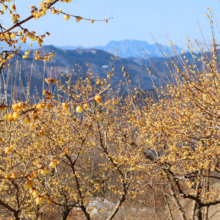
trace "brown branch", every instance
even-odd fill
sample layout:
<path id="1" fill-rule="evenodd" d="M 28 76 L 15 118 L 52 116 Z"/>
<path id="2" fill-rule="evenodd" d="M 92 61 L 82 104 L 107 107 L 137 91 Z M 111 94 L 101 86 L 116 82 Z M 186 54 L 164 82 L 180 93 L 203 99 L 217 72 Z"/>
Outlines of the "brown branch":
<path id="1" fill-rule="evenodd" d="M 68 15 L 72 17 L 79 18 L 79 16 L 82 21 L 82 19 L 84 20 L 88 20 L 91 21 L 89 20 L 98 21 L 104 21 L 108 20 L 113 19 L 113 17 L 105 19 L 97 20 L 86 18 L 84 18 L 80 16 L 73 15 L 63 12 L 58 12 L 65 15 Z"/>
<path id="2" fill-rule="evenodd" d="M 82 194 L 82 192 L 80 188 L 80 184 L 77 176 L 75 168 L 75 164 L 72 160 L 70 156 L 66 155 L 66 157 L 69 161 L 71 165 L 71 169 L 72 169 L 75 179 L 78 192 L 81 202 L 80 200 L 80 206 L 79 206 L 82 210 L 84 214 L 87 219 L 88 220 L 92 219 L 90 217 L 90 215 L 85 206 L 83 199 L 84 198 Z"/>
<path id="3" fill-rule="evenodd" d="M 1 205 L 9 210 L 14 213 L 17 211 L 14 209 L 6 203 L 1 200 L 0 201 L 0 205 Z"/>
<path id="4" fill-rule="evenodd" d="M 115 216 L 119 210 L 119 209 L 124 201 L 125 201 L 128 187 L 128 183 L 127 185 L 124 181 L 123 183 L 123 190 L 122 194 L 119 199 L 115 207 L 110 215 L 107 219 L 108 220 L 112 220 Z"/>
<path id="5" fill-rule="evenodd" d="M 32 15 L 23 20 L 17 23 L 11 27 L 5 30 L 2 34 L 6 33 L 15 28 L 32 19 L 33 18 L 35 17 Z M 49 9 L 52 5 L 53 5 L 57 3 L 57 2 L 61 0 L 55 0 L 52 4 L 51 2 L 47 8 Z"/>

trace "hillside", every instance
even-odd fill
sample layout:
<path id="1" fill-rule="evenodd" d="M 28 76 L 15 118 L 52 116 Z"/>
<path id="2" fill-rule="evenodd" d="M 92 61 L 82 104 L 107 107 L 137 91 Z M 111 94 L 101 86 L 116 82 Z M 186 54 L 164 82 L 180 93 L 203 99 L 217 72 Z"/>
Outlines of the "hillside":
<path id="1" fill-rule="evenodd" d="M 89 65 L 90 72 L 93 72 L 95 76 L 106 77 L 107 73 L 112 69 L 111 65 L 113 61 L 111 57 L 112 53 L 97 49 L 85 49 L 65 50 L 57 48 L 53 46 L 45 46 L 40 49 L 43 53 L 55 52 L 54 56 L 50 62 L 47 62 L 45 67 L 43 61 L 35 61 L 19 58 L 17 63 L 15 59 L 11 61 L 11 65 L 9 69 L 6 68 L 3 73 L 4 78 L 9 82 L 13 84 L 14 91 L 21 91 L 21 77 L 23 86 L 26 87 L 31 78 L 30 90 L 32 94 L 38 91 L 41 96 L 43 78 L 50 76 L 51 71 L 51 67 L 53 67 L 52 75 L 57 78 L 61 77 L 59 71 L 65 75 L 68 73 L 68 66 L 70 70 L 69 73 L 73 75 L 73 79 L 76 77 L 72 69 L 78 70 L 78 67 L 74 64 L 78 64 L 82 69 L 81 74 L 83 77 L 88 68 L 86 65 L 87 62 Z M 145 64 L 147 65 L 154 75 L 153 80 L 157 87 L 164 83 L 158 75 L 154 68 L 151 65 L 148 59 L 132 57 L 125 59 L 117 56 L 114 65 L 115 71 L 114 69 L 115 74 L 112 78 L 112 87 L 114 88 L 120 81 L 125 82 L 122 70 L 123 65 L 130 76 L 132 83 L 136 86 L 140 84 L 145 91 L 153 88 L 152 81 L 147 70 L 146 69 Z M 157 57 L 150 59 L 160 73 L 164 74 L 165 67 L 164 69 L 165 58 Z M 189 54 L 185 54 L 190 60 L 191 55 Z M 29 56 L 30 58 L 33 54 L 33 50 Z M 16 81 L 16 84 L 13 82 Z"/>

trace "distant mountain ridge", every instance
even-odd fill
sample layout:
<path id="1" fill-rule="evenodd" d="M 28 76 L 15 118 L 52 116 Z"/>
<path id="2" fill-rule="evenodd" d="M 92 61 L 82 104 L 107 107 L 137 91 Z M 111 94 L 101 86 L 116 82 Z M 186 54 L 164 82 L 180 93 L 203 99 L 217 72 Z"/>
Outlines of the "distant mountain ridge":
<path id="1" fill-rule="evenodd" d="M 15 82 L 13 88 L 13 94 L 19 94 L 18 91 L 25 91 L 20 87 L 23 85 L 25 87 L 30 86 L 30 93 L 35 94 L 37 89 L 39 95 L 42 96 L 44 77 L 53 77 L 60 80 L 61 73 L 65 75 L 71 75 L 73 81 L 78 79 L 78 75 L 75 74 L 75 70 L 79 72 L 81 77 L 86 78 L 86 71 L 93 73 L 95 77 L 98 76 L 102 79 L 107 77 L 107 72 L 111 72 L 112 68 L 111 64 L 113 63 L 112 56 L 115 56 L 110 53 L 99 49 L 81 49 L 69 50 L 57 48 L 52 45 L 48 45 L 38 49 L 44 53 L 55 52 L 54 58 L 53 56 L 50 62 L 45 63 L 41 60 L 34 60 L 34 61 L 20 57 L 11 58 L 10 67 L 5 68 L 2 74 L 6 78 L 9 76 L 8 82 Z M 125 82 L 124 73 L 122 70 L 122 66 L 124 66 L 127 73 L 130 77 L 129 78 L 132 82 L 132 86 L 137 86 L 140 84 L 144 90 L 152 90 L 154 85 L 158 87 L 166 84 L 166 77 L 162 79 L 161 76 L 165 75 L 170 78 L 171 76 L 164 63 L 167 58 L 163 57 L 154 57 L 150 59 L 132 57 L 128 58 L 123 58 L 116 56 L 114 62 L 114 74 L 111 78 L 111 86 L 114 90 L 120 82 Z M 191 53 L 181 54 L 189 60 L 189 63 L 193 62 Z M 178 57 L 174 56 L 172 59 L 176 59 L 177 65 L 181 65 L 180 61 L 178 61 Z M 152 74 L 150 78 L 145 63 Z M 28 56 L 33 57 L 34 51 L 33 49 Z M 156 67 L 157 71 L 152 67 L 152 63 Z M 18 73 L 21 77 L 22 85 L 18 76 L 18 75 Z M 25 51 L 21 51 L 21 55 L 23 55 Z M 122 91 L 128 91 L 123 87 Z M 10 94 L 12 90 L 6 93 Z M 9 86 L 7 90 L 11 90 Z M 4 91 L 0 91 L 1 95 Z M 159 72 L 163 74 L 158 74 Z"/>
<path id="2" fill-rule="evenodd" d="M 78 48 L 83 49 L 99 49 L 113 54 L 117 51 L 115 50 L 118 49 L 118 56 L 125 58 L 133 57 L 140 58 L 146 58 L 146 54 L 142 52 L 144 51 L 143 50 L 151 57 L 163 57 L 163 54 L 162 54 L 160 49 L 164 50 L 164 48 L 172 55 L 170 56 L 174 56 L 173 50 L 172 46 L 166 46 L 159 44 L 149 44 L 149 43 L 145 41 L 135 40 L 124 40 L 120 41 L 111 41 L 105 46 L 98 46 L 87 48 L 85 48 L 81 46 L 62 46 L 58 48 L 69 50 L 73 50 Z M 181 52 L 181 48 L 175 45 L 176 50 L 179 54 Z"/>
<path id="3" fill-rule="evenodd" d="M 51 77 L 58 79 L 61 79 L 64 84 L 66 79 L 61 77 L 61 73 L 65 76 L 71 76 L 72 81 L 78 80 L 79 76 L 85 79 L 87 71 L 94 74 L 95 77 L 98 76 L 102 79 L 107 77 L 107 73 L 112 71 L 112 63 L 114 66 L 114 74 L 111 78 L 111 88 L 116 91 L 120 82 L 121 86 L 121 94 L 127 93 L 126 83 L 123 87 L 121 83 L 125 83 L 124 73 L 122 70 L 122 66 L 124 66 L 127 74 L 132 83 L 129 85 L 132 87 L 138 87 L 140 84 L 144 91 L 154 91 L 154 85 L 159 88 L 161 85 L 165 86 L 169 78 L 173 80 L 173 76 L 170 73 L 170 69 L 174 70 L 171 61 L 168 69 L 164 62 L 167 61 L 167 57 L 154 57 L 149 59 L 143 58 L 131 57 L 127 58 L 115 57 L 114 64 L 112 58 L 113 54 L 99 49 L 80 49 L 70 50 L 57 48 L 52 45 L 48 45 L 38 49 L 44 53 L 55 52 L 55 55 L 52 57 L 50 62 L 45 63 L 41 60 L 24 59 L 20 56 L 12 58 L 10 62 L 10 66 L 5 68 L 2 73 L 2 74 L 9 84 L 13 82 L 13 86 L 7 86 L 7 92 L 3 91 L 3 85 L 0 90 L 0 99 L 2 94 L 7 94 L 8 99 L 9 101 L 12 93 L 14 98 L 24 98 L 24 91 L 26 91 L 26 87 L 29 87 L 30 94 L 34 95 L 35 94 L 37 98 L 42 97 L 42 93 L 44 84 L 44 78 Z M 194 64 L 194 60 L 190 52 L 179 55 L 183 58 L 184 57 L 189 60 L 188 64 Z M 171 60 L 175 60 L 177 65 L 183 70 L 182 64 L 179 59 L 179 56 L 173 56 Z M 197 60 L 199 71 L 203 68 Z M 31 50 L 30 57 L 33 57 L 34 50 Z M 151 72 L 151 78 L 146 67 L 147 66 Z M 20 51 L 22 56 L 25 51 Z M 200 58 L 201 54 L 195 55 Z M 77 70 L 79 74 L 74 74 Z M 220 55 L 220 50 L 218 54 Z"/>
<path id="4" fill-rule="evenodd" d="M 115 54 L 117 48 L 118 50 L 118 56 L 124 58 L 128 58 L 132 57 L 137 58 L 147 58 L 146 54 L 142 51 L 144 50 L 151 58 L 154 57 L 163 57 L 165 56 L 161 53 L 161 49 L 164 53 L 164 47 L 169 52 L 171 56 L 177 55 L 173 53 L 173 49 L 172 46 L 166 46 L 159 44 L 149 44 L 149 43 L 145 41 L 135 40 L 123 40 L 121 41 L 111 41 L 105 46 L 96 46 L 87 48 L 82 46 L 54 46 L 58 48 L 66 50 L 85 49 L 97 49 L 114 54 Z M 21 46 L 21 50 L 28 50 L 39 49 L 39 46 L 37 42 L 32 42 L 33 46 L 31 47 L 27 44 L 22 44 Z M 0 42 L 0 47 L 4 45 L 4 49 L 9 50 L 10 48 L 6 45 L 4 43 Z M 181 50 L 182 49 L 177 46 L 175 46 L 177 52 L 181 54 Z M 42 44 L 44 45 L 42 46 L 50 46 L 48 45 Z"/>

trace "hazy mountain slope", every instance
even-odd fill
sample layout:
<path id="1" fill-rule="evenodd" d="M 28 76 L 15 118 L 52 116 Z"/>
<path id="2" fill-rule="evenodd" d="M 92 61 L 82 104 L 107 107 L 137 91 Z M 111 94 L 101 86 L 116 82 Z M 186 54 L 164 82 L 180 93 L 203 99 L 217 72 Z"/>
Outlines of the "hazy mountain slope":
<path id="1" fill-rule="evenodd" d="M 173 48 L 170 46 L 162 46 L 164 45 L 158 44 L 149 44 L 149 43 L 145 41 L 135 40 L 124 40 L 120 41 L 113 41 L 109 42 L 106 46 L 95 46 L 91 48 L 85 48 L 81 46 L 66 46 L 58 47 L 58 48 L 66 50 L 74 50 L 79 48 L 82 49 L 97 49 L 105 51 L 110 53 L 115 54 L 117 48 L 118 50 L 118 56 L 125 58 L 133 57 L 140 58 L 146 58 L 146 54 L 142 52 L 144 51 L 143 50 L 151 57 L 163 57 L 163 55 L 160 50 L 160 49 L 164 50 L 164 47 L 166 47 L 167 51 L 173 56 Z M 30 48 L 28 44 L 21 44 L 21 48 L 22 50 L 35 49 L 39 49 L 39 45 L 35 42 L 33 42 L 33 46 Z M 5 46 L 5 49 L 9 50 L 10 48 L 6 45 L 5 44 L 0 42 L 0 46 Z M 175 46 L 176 49 L 179 54 L 182 50 L 177 46 Z M 45 45 L 43 46 L 47 46 L 49 45 Z"/>
<path id="2" fill-rule="evenodd" d="M 75 64 L 81 66 L 83 71 L 81 71 L 82 76 L 84 76 L 83 73 L 87 72 L 88 68 L 85 63 L 88 63 L 89 65 L 90 72 L 93 72 L 96 76 L 105 77 L 107 76 L 107 71 L 109 71 L 113 68 L 109 65 L 111 65 L 113 61 L 111 58 L 112 54 L 104 51 L 95 49 L 85 50 L 81 49 L 71 50 L 65 50 L 59 49 L 53 46 L 45 46 L 39 49 L 45 53 L 47 53 L 54 51 L 55 55 L 50 62 L 46 62 L 46 67 L 44 68 L 44 61 L 37 61 L 25 60 L 19 57 L 17 63 L 14 58 L 11 61 L 11 65 L 9 69 L 7 67 L 3 72 L 4 78 L 7 78 L 8 72 L 10 72 L 8 81 L 9 83 L 13 82 L 13 87 L 16 83 L 17 90 L 21 90 L 19 86 L 21 84 L 20 79 L 20 75 L 22 79 L 22 84 L 26 87 L 30 78 L 32 79 L 30 85 L 30 90 L 32 94 L 38 91 L 41 97 L 43 78 L 50 77 L 51 71 L 51 67 L 53 67 L 52 76 L 56 78 L 60 77 L 59 71 L 65 74 L 68 72 L 67 67 L 69 67 L 71 73 L 75 78 L 75 74 L 72 70 L 73 68 L 77 70 L 78 68 Z M 129 74 L 132 81 L 136 82 L 137 80 L 144 81 L 144 88 L 148 89 L 152 88 L 151 80 L 147 71 L 145 67 L 139 65 L 133 61 L 132 61 L 118 57 L 114 64 L 115 74 L 112 78 L 112 85 L 113 89 L 120 81 L 125 81 L 123 75 L 122 69 L 122 65 L 124 65 Z M 30 55 L 30 58 L 33 54 L 33 51 Z M 10 85 L 8 88 L 10 89 Z"/>
<path id="3" fill-rule="evenodd" d="M 149 44 L 149 43 L 145 41 L 135 40 L 123 40 L 121 41 L 113 41 L 109 42 L 106 46 L 102 47 L 93 47 L 95 48 L 110 52 L 114 54 L 117 48 L 118 50 L 118 56 L 126 58 L 131 57 L 135 57 L 140 58 L 138 57 L 146 58 L 146 56 L 143 52 L 143 50 L 151 57 L 159 57 L 163 56 L 161 52 L 160 51 L 160 47 L 164 49 L 164 47 L 166 47 L 171 54 L 171 55 L 175 55 L 173 54 L 173 50 L 171 46 L 165 46 L 159 44 Z M 179 47 L 175 46 L 177 51 L 178 51 L 180 54 L 181 50 Z"/>
<path id="4" fill-rule="evenodd" d="M 81 74 L 84 78 L 84 73 L 88 71 L 88 68 L 96 75 L 94 76 L 106 77 L 108 71 L 112 69 L 111 65 L 113 61 L 110 57 L 114 55 L 102 50 L 94 49 L 87 49 L 65 50 L 60 49 L 53 46 L 45 46 L 40 49 L 43 53 L 48 53 L 54 51 L 55 55 L 50 62 L 47 62 L 45 67 L 43 61 L 37 61 L 25 60 L 19 57 L 17 63 L 15 59 L 11 60 L 11 65 L 9 69 L 5 68 L 3 74 L 5 80 L 9 75 L 8 82 L 13 84 L 14 91 L 21 91 L 21 82 L 20 77 L 22 80 L 22 85 L 26 87 L 31 78 L 30 90 L 33 95 L 37 90 L 40 96 L 41 96 L 42 87 L 44 78 L 52 76 L 59 79 L 61 73 L 67 74 L 68 72 L 67 66 L 69 69 L 69 73 L 73 75 L 73 79 L 76 79 L 76 75 L 72 70 L 73 68 L 77 70 L 78 68 L 75 64 L 79 64 L 81 69 Z M 133 58 L 131 57 L 127 59 L 119 57 L 117 57 L 114 64 L 115 74 L 112 78 L 112 87 L 114 88 L 120 81 L 125 82 L 122 70 L 123 65 L 129 74 L 133 84 L 137 86 L 139 81 L 144 90 L 148 90 L 153 88 L 152 81 L 146 68 L 144 65 L 146 64 L 152 72 L 154 83 L 158 86 L 163 82 L 152 67 L 149 60 L 141 58 Z M 150 59 L 159 72 L 163 74 L 165 73 L 165 58 L 159 57 L 155 57 Z M 190 59 L 191 55 L 186 53 L 186 56 Z M 169 70 L 166 75 L 170 76 Z M 51 67 L 54 68 L 51 74 Z M 85 67 L 88 62 L 89 67 Z M 33 54 L 33 51 L 30 55 L 30 58 Z M 9 90 L 12 87 L 8 86 Z M 174 59 L 178 60 L 175 56 Z"/>
<path id="5" fill-rule="evenodd" d="M 164 49 L 164 47 L 166 47 L 169 52 L 173 55 L 173 47 L 169 46 L 164 46 L 160 44 L 149 44 L 149 43 L 145 41 L 135 40 L 124 40 L 120 41 L 113 41 L 109 42 L 106 46 L 95 46 L 91 48 L 103 50 L 109 52 L 113 54 L 115 53 L 116 49 L 118 49 L 118 56 L 125 58 L 132 57 L 142 58 L 146 58 L 146 56 L 143 52 L 143 50 L 151 57 L 161 57 L 163 56 L 160 50 L 160 48 Z M 79 48 L 83 49 L 87 49 L 80 46 L 63 46 L 62 49 L 66 49 L 70 50 Z M 177 46 L 175 46 L 176 49 L 179 54 L 182 50 Z"/>

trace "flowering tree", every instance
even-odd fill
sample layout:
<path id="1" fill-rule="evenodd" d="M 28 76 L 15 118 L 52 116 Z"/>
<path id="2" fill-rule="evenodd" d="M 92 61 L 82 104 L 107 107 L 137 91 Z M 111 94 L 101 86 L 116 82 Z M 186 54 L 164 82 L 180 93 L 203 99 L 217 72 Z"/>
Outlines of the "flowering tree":
<path id="1" fill-rule="evenodd" d="M 79 16 L 72 15 L 62 11 L 62 9 L 56 9 L 55 7 L 58 2 L 69 3 L 73 0 L 50 0 L 40 1 L 39 8 L 35 6 L 30 6 L 31 11 L 30 12 L 30 16 L 22 20 L 20 19 L 21 17 L 19 13 L 16 9 L 16 4 L 20 4 L 13 0 L 1 0 L 0 3 L 4 10 L 0 10 L 0 14 L 3 15 L 8 12 L 11 15 L 13 24 L 11 27 L 4 27 L 2 23 L 0 26 L 1 31 L 0 34 L 0 41 L 4 43 L 13 49 L 7 51 L 2 48 L 1 52 L 0 67 L 0 71 L 7 66 L 7 60 L 12 58 L 15 54 L 21 56 L 17 50 L 21 48 L 18 42 L 21 42 L 21 44 L 25 44 L 27 41 L 29 39 L 38 43 L 40 47 L 41 47 L 45 37 L 51 33 L 47 32 L 39 35 L 33 30 L 28 30 L 24 25 L 29 21 L 33 19 L 34 20 L 40 19 L 41 17 L 46 15 L 49 11 L 53 14 L 62 14 L 65 20 L 69 20 L 72 17 L 74 17 L 78 23 L 81 19 L 88 20 L 92 23 L 95 21 L 104 21 L 107 23 L 109 19 L 99 20 L 88 19 L 83 17 Z M 52 53 L 47 54 L 43 55 L 44 54 L 35 53 L 33 59 L 40 60 L 49 61 L 53 55 Z M 24 59 L 28 59 L 28 56 L 31 51 L 27 50 L 23 56 Z M 30 43 L 30 48 L 32 45 Z"/>
<path id="2" fill-rule="evenodd" d="M 38 101 L 29 101 L 13 100 L 13 105 L 1 104 L 0 109 L 1 124 L 0 133 L 0 218 L 29 219 L 49 218 L 49 214 L 56 213 L 64 220 L 71 216 L 73 212 L 80 218 L 88 219 L 106 219 L 111 220 L 118 216 L 123 218 L 121 209 L 129 202 L 133 200 L 153 210 L 154 219 L 206 219 L 210 219 L 209 208 L 220 204 L 219 193 L 219 188 L 215 181 L 220 179 L 219 121 L 220 115 L 219 93 L 220 89 L 219 76 L 220 78 L 218 54 L 215 43 L 213 50 L 205 51 L 201 48 L 201 53 L 194 54 L 189 40 L 189 47 L 192 59 L 188 60 L 185 54 L 169 58 L 166 63 L 169 80 L 165 88 L 156 89 L 158 98 L 154 100 L 139 88 L 132 89 L 129 75 L 123 65 L 122 70 L 128 86 L 128 94 L 125 99 L 118 95 L 120 89 L 114 93 L 110 87 L 111 78 L 114 74 L 114 57 L 111 72 L 107 72 L 107 77 L 103 79 L 96 77 L 88 70 L 83 78 L 73 81 L 71 75 L 65 77 L 65 84 L 51 76 L 45 79 L 47 84 L 43 94 L 43 99 Z M 8 6 L 9 1 L 1 1 L 4 9 L 12 15 L 14 25 L 7 29 L 2 27 L 1 40 L 13 48 L 9 51 L 2 51 L 1 69 L 7 65 L 7 60 L 15 55 L 19 55 L 17 42 L 19 38 L 23 44 L 29 38 L 38 42 L 41 47 L 45 35 L 37 35 L 21 26 L 31 19 L 37 19 L 46 14 L 49 9 L 54 14 L 63 14 L 65 20 L 75 16 L 77 22 L 85 18 L 67 14 L 55 8 L 57 1 L 45 0 L 40 3 L 40 9 L 31 5 L 31 16 L 21 21 L 17 13 L 15 4 Z M 35 59 L 48 61 L 53 54 L 41 55 L 35 53 Z M 112 201 L 107 209 L 98 205 L 98 199 Z M 25 52 L 24 59 L 28 59 L 29 50 Z M 65 4 L 72 1 L 59 0 Z M 52 92 L 52 84 L 55 88 Z M 190 212 L 187 206 L 191 206 Z M 168 215 L 163 209 L 167 209 Z"/>

